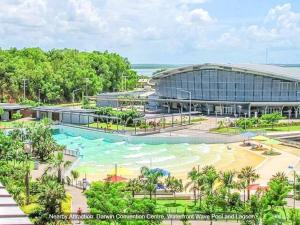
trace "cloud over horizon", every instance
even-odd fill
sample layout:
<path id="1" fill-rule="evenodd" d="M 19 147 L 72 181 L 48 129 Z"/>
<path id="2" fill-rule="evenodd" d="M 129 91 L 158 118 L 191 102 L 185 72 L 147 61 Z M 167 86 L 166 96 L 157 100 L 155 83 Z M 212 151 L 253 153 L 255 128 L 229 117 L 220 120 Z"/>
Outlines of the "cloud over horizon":
<path id="1" fill-rule="evenodd" d="M 209 61 L 224 62 L 263 62 L 265 49 L 269 49 L 273 63 L 297 63 L 300 54 L 291 50 L 300 48 L 300 12 L 295 9 L 300 4 L 288 2 L 279 4 L 274 0 L 273 4 L 267 5 L 260 15 L 248 15 L 243 18 L 233 20 L 230 15 L 235 13 L 229 10 L 228 15 L 221 14 L 217 7 L 226 7 L 224 2 L 222 6 L 217 0 L 138 0 L 134 1 L 126 0 L 14 0 L 1 0 L 0 5 L 0 47 L 4 48 L 15 47 L 33 47 L 37 46 L 45 49 L 58 48 L 76 48 L 82 50 L 106 50 L 118 52 L 128 58 L 135 63 L 189 63 Z M 253 7 L 257 7 L 258 1 L 253 1 Z"/>

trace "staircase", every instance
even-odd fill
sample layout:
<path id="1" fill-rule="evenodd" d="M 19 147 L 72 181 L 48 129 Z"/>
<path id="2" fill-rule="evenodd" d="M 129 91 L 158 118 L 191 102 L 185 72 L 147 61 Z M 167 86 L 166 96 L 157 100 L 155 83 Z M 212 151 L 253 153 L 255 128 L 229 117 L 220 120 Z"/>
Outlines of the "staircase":
<path id="1" fill-rule="evenodd" d="M 17 204 L 12 197 L 7 191 L 4 186 L 0 183 L 0 224 L 11 225 L 32 225 L 32 224 L 26 214 L 24 214 L 22 210 L 19 208 Z"/>

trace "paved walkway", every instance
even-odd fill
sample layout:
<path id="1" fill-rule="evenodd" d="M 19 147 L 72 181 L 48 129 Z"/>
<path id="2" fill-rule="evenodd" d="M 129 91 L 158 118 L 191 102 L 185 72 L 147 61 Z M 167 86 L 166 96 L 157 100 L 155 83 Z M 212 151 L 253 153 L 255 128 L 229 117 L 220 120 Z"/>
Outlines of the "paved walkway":
<path id="1" fill-rule="evenodd" d="M 256 173 L 260 174 L 260 178 L 255 182 L 261 185 L 267 185 L 268 182 L 271 177 L 278 172 L 283 172 L 287 174 L 288 174 L 292 171 L 287 167 L 290 165 L 297 165 L 300 159 L 300 157 L 294 154 L 282 151 L 276 150 L 277 151 L 281 153 L 281 155 L 273 156 L 268 156 L 268 159 L 266 160 L 260 165 L 256 168 Z"/>

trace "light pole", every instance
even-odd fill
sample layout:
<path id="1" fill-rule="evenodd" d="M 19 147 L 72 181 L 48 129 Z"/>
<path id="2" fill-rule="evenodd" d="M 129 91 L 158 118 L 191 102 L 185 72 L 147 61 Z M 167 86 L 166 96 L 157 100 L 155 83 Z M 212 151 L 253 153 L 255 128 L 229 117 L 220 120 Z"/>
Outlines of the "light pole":
<path id="1" fill-rule="evenodd" d="M 123 73 L 122 76 L 122 90 L 124 91 L 125 90 L 126 92 L 127 88 L 127 76 L 123 76 Z M 124 89 L 123 84 L 123 82 L 125 87 Z M 125 79 L 125 83 L 124 80 L 123 79 Z"/>
<path id="2" fill-rule="evenodd" d="M 79 91 L 81 89 L 76 89 L 74 90 L 73 90 L 72 94 L 72 98 L 73 108 L 75 105 L 74 106 L 75 101 L 75 93 Z"/>
<path id="3" fill-rule="evenodd" d="M 244 121 L 245 131 L 246 129 L 246 119 L 247 113 L 244 113 L 245 119 L 244 117 Z"/>
<path id="4" fill-rule="evenodd" d="M 189 124 L 191 124 L 191 103 L 192 105 L 191 101 L 192 102 L 191 98 L 192 92 L 190 91 L 179 89 L 180 91 L 185 92 L 189 94 Z"/>
<path id="5" fill-rule="evenodd" d="M 296 206 L 295 208 L 296 202 L 296 170 L 294 166 L 293 165 L 289 165 L 288 168 L 289 169 L 293 172 L 293 208 L 295 211 Z M 292 224 L 293 225 L 294 225 L 294 219 L 293 217 Z"/>
<path id="6" fill-rule="evenodd" d="M 240 105 L 238 105 L 239 111 L 239 116 L 240 118 L 242 106 Z"/>
<path id="7" fill-rule="evenodd" d="M 25 101 L 26 95 L 26 81 L 29 79 L 24 79 L 26 78 L 22 79 L 23 81 L 23 98 Z"/>

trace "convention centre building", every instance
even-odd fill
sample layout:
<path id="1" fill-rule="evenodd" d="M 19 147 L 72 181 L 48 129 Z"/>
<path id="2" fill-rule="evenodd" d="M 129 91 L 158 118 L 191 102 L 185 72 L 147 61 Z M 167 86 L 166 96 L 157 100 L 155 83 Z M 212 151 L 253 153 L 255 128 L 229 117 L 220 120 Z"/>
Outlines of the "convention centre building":
<path id="1" fill-rule="evenodd" d="M 240 116 L 254 116 L 268 113 L 277 112 L 294 117 L 298 117 L 300 110 L 300 68 L 290 67 L 284 67 L 276 65 L 250 64 L 201 64 L 163 71 L 153 76 L 151 81 L 155 86 L 158 106 L 169 112 L 176 111 L 194 111 L 200 111 L 207 114 L 231 115 Z"/>

